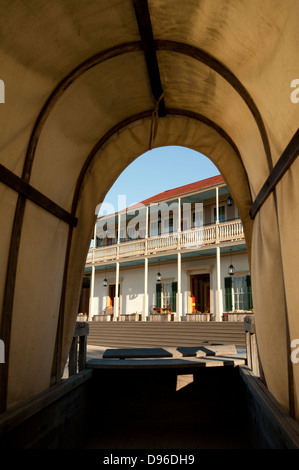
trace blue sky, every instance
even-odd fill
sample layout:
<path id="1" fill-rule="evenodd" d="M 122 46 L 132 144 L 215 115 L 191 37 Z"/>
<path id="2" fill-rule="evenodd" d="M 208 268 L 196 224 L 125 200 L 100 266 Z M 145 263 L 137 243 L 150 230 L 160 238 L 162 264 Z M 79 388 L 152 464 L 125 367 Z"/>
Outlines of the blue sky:
<path id="1" fill-rule="evenodd" d="M 118 178 L 106 196 L 104 202 L 112 205 L 114 209 L 112 212 L 117 212 L 118 208 L 118 196 L 122 195 L 127 207 L 163 191 L 211 177 L 220 174 L 212 161 L 200 153 L 183 147 L 170 147 L 161 147 L 147 152 L 139 157 L 130 165 L 126 169 Z M 110 212 L 109 210 L 104 213 Z"/>

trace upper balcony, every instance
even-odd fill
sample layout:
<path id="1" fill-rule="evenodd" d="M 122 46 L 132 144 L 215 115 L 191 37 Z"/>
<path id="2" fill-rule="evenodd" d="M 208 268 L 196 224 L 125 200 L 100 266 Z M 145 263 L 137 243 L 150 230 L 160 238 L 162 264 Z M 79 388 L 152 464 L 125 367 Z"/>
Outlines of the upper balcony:
<path id="1" fill-rule="evenodd" d="M 86 262 L 87 266 L 93 264 L 99 264 L 114 261 L 127 261 L 137 259 L 144 256 L 165 255 L 177 252 L 192 252 L 204 249 L 209 246 L 233 243 L 234 244 L 244 243 L 244 233 L 242 224 L 240 219 L 228 221 L 183 231 L 169 234 L 123 242 L 116 243 L 89 250 Z"/>

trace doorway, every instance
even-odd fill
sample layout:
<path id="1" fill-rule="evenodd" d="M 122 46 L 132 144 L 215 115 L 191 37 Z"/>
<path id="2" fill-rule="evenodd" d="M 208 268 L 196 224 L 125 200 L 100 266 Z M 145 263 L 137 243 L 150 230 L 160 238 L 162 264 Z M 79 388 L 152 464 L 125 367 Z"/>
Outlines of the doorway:
<path id="1" fill-rule="evenodd" d="M 107 306 L 112 307 L 114 307 L 114 302 L 116 290 L 116 285 L 114 284 L 109 284 L 108 297 L 108 302 Z M 118 290 L 118 297 L 120 297 L 120 285 L 119 283 Z"/>
<path id="2" fill-rule="evenodd" d="M 210 274 L 197 274 L 190 276 L 191 292 L 191 309 L 192 313 L 197 312 L 206 313 L 210 312 Z"/>

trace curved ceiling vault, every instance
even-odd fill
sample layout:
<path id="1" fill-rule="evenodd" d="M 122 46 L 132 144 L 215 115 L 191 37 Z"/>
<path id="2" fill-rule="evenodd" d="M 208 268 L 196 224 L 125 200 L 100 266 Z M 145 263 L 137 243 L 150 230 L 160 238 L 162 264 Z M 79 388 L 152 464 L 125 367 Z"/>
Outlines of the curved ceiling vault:
<path id="1" fill-rule="evenodd" d="M 34 394 L 48 386 L 52 376 L 59 380 L 72 333 L 86 251 L 94 220 L 94 208 L 124 168 L 132 161 L 149 148 L 151 120 L 158 116 L 159 127 L 154 146 L 174 144 L 189 146 L 208 155 L 223 174 L 238 204 L 246 232 L 256 293 L 255 304 L 257 311 L 272 307 L 271 320 L 257 315 L 258 327 L 268 335 L 274 320 L 279 327 L 272 333 L 273 345 L 260 334 L 260 347 L 267 384 L 286 409 L 295 408 L 299 377 L 290 369 L 288 340 L 299 328 L 291 313 L 295 305 L 294 293 L 284 284 L 284 275 L 291 279 L 295 268 L 295 260 L 288 264 L 281 243 L 288 235 L 281 227 L 280 211 L 286 202 L 297 196 L 293 183 L 289 186 L 291 193 L 280 198 L 281 187 L 264 205 L 253 222 L 250 216 L 250 209 L 260 190 L 298 126 L 298 110 L 289 99 L 289 84 L 299 71 L 295 61 L 298 1 L 285 0 L 283 12 L 278 1 L 227 2 L 189 1 L 181 11 L 181 2 L 174 0 L 88 2 L 84 7 L 81 2 L 53 1 L 50 7 L 37 0 L 31 0 L 25 4 L 18 1 L 6 5 L 1 56 L 7 92 L 5 110 L 2 115 L 1 164 L 19 178 L 18 185 L 23 184 L 18 198 L 13 190 L 1 184 L 2 199 L 1 210 L 7 222 L 3 235 L 4 250 L 0 254 L 0 260 L 7 270 L 0 275 L 0 293 L 2 298 L 1 335 L 9 351 L 9 358 L 0 375 L 6 391 L 2 400 L 2 409 Z M 270 267 L 274 273 L 270 281 L 281 286 L 267 306 L 258 292 L 258 285 Z M 23 331 L 28 333 L 28 348 L 21 352 L 30 364 L 30 370 L 20 371 L 17 343 Z M 276 358 L 274 343 L 284 350 L 280 358 L 282 376 L 279 380 L 269 372 Z M 36 321 L 39 338 L 25 324 Z M 37 351 L 45 349 L 47 359 L 38 357 Z M 44 372 L 36 379 L 42 360 Z M 277 310 L 276 302 L 284 307 L 284 314 Z M 269 246 L 277 253 L 274 261 Z M 13 33 L 9 28 L 9 21 L 14 23 Z"/>

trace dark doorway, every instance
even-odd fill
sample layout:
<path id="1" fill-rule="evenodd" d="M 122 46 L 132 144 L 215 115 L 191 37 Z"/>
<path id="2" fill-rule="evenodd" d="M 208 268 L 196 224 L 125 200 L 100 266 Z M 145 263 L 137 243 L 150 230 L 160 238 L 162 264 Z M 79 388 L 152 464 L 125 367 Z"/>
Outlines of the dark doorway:
<path id="1" fill-rule="evenodd" d="M 191 286 L 192 308 L 193 312 L 210 313 L 210 274 L 197 274 L 195 275 L 191 275 L 190 282 L 191 280 Z"/>
<path id="2" fill-rule="evenodd" d="M 114 307 L 114 301 L 116 290 L 116 286 L 115 284 L 111 284 L 109 285 L 108 300 L 108 306 Z M 120 298 L 120 284 L 118 287 L 118 295 Z"/>

